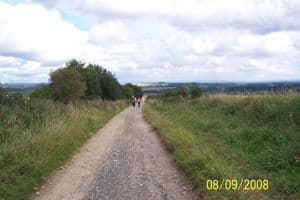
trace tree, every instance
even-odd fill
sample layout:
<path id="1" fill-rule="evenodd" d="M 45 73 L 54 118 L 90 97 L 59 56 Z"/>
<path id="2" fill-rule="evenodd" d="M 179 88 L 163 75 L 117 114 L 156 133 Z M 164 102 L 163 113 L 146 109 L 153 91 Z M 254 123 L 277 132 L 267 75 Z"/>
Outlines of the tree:
<path id="1" fill-rule="evenodd" d="M 85 64 L 84 62 L 79 61 L 75 59 L 70 60 L 67 64 L 66 62 L 66 68 L 73 69 L 77 71 L 81 74 L 83 75 L 85 70 L 84 68 Z"/>
<path id="2" fill-rule="evenodd" d="M 86 96 L 91 97 L 102 97 L 102 90 L 101 83 L 100 78 L 101 80 L 100 73 L 100 66 L 89 64 L 85 69 L 84 71 L 84 75 L 86 82 L 87 85 Z"/>
<path id="3" fill-rule="evenodd" d="M 0 85 L 0 104 L 6 100 L 6 95 L 7 95 L 4 89 L 4 87 L 3 89 Z"/>
<path id="4" fill-rule="evenodd" d="M 86 83 L 83 78 L 81 74 L 75 69 L 71 67 L 66 67 L 54 71 L 50 73 L 50 78 L 51 82 L 50 85 L 51 95 L 54 100 L 60 101 L 66 103 L 80 98 L 84 96 L 85 94 L 86 87 Z"/>
<path id="5" fill-rule="evenodd" d="M 139 87 L 135 85 L 128 83 L 124 85 L 123 84 L 122 89 L 123 95 L 127 98 L 129 98 L 134 95 L 135 97 L 135 95 L 139 96 L 143 96 L 143 93 L 141 87 Z"/>
<path id="6" fill-rule="evenodd" d="M 87 65 L 83 62 L 79 61 L 75 59 L 73 59 L 66 63 L 66 68 L 67 68 L 78 71 L 86 82 L 87 90 L 86 88 L 85 96 L 90 97 L 100 97 L 101 99 L 101 95 L 102 93 L 101 88 L 99 80 L 99 74 L 97 70 L 98 65 L 94 65 L 90 64 L 86 67 L 84 66 Z"/>
<path id="7" fill-rule="evenodd" d="M 184 97 L 188 97 L 189 95 L 189 88 L 185 86 L 178 89 L 178 95 Z"/>
<path id="8" fill-rule="evenodd" d="M 124 97 L 123 91 L 120 84 L 113 74 L 109 71 L 98 65 L 94 64 L 88 64 L 87 66 L 83 62 L 73 59 L 66 64 L 65 68 L 56 71 L 50 74 L 52 83 L 51 87 L 51 92 L 54 99 L 62 101 L 67 102 L 74 99 L 77 99 L 83 96 L 90 98 L 99 98 L 113 100 L 119 99 Z M 73 78 L 76 83 L 71 83 Z M 69 88 L 70 85 L 74 86 L 74 88 Z M 81 92 L 84 91 L 84 94 Z"/>
<path id="9" fill-rule="evenodd" d="M 113 100 L 119 99 L 123 97 L 121 86 L 115 77 L 111 72 L 96 64 L 90 64 L 86 67 L 84 67 L 85 64 L 79 61 L 75 60 L 71 60 L 67 65 L 68 68 L 74 69 L 80 73 L 86 82 L 87 88 L 85 95 L 88 97 L 100 97 L 104 99 L 108 99 Z"/>
<path id="10" fill-rule="evenodd" d="M 4 87 L 3 89 L 0 85 L 0 97 L 5 96 L 6 93 L 5 92 Z"/>
<path id="11" fill-rule="evenodd" d="M 164 94 L 165 97 L 174 97 L 178 96 L 178 90 L 174 89 L 170 89 L 172 90 L 167 90 Z"/>
<path id="12" fill-rule="evenodd" d="M 143 93 L 142 88 L 135 85 L 132 85 L 132 86 L 134 90 L 135 95 L 142 96 L 143 96 Z"/>
<path id="13" fill-rule="evenodd" d="M 202 96 L 203 92 L 202 90 L 198 85 L 194 84 L 193 84 L 190 90 L 190 91 L 192 98 L 196 98 Z"/>
<path id="14" fill-rule="evenodd" d="M 126 84 L 121 86 L 122 88 L 122 92 L 125 98 L 129 98 L 134 95 L 134 90 L 131 86 L 130 88 L 130 84 Z"/>
<path id="15" fill-rule="evenodd" d="M 114 100 L 119 99 L 123 96 L 122 93 L 121 85 L 120 84 L 115 77 L 111 72 L 105 69 L 100 67 L 101 68 L 98 68 L 100 75 L 100 83 L 102 90 L 102 98 Z"/>
<path id="16" fill-rule="evenodd" d="M 45 86 L 37 88 L 36 89 L 32 91 L 33 92 L 29 95 L 30 97 L 31 98 L 47 99 L 51 98 L 51 94 L 50 93 L 49 88 L 48 86 Z"/>

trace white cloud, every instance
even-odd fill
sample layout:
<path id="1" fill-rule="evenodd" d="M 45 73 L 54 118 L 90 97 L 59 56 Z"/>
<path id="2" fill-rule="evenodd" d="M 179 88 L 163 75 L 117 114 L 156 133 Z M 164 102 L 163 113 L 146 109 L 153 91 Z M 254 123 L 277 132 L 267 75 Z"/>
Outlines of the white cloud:
<path id="1" fill-rule="evenodd" d="M 118 20 L 119 21 L 108 21 L 101 24 L 94 25 L 91 29 L 89 33 L 89 38 L 91 42 L 100 44 L 103 43 L 115 43 L 122 42 L 126 41 L 130 39 L 130 33 L 128 33 L 128 31 L 126 27 L 122 22 Z"/>
<path id="2" fill-rule="evenodd" d="M 18 4 L 0 3 L 0 81 L 20 80 L 25 79 L 20 72 L 28 70 L 27 80 L 31 78 L 36 81 L 47 81 L 50 69 L 61 66 L 70 59 L 74 58 L 102 65 L 113 71 L 121 81 L 150 81 L 154 80 L 179 81 L 215 80 L 245 80 L 249 81 L 264 80 L 286 80 L 299 79 L 300 75 L 300 15 L 298 11 L 300 7 L 300 2 L 296 0 L 229 0 L 225 1 L 221 0 L 167 0 L 163 1 L 153 0 L 112 0 L 108 1 L 100 0 L 75 0 L 71 3 L 65 0 L 39 1 L 32 0 L 33 3 Z M 96 19 L 89 29 L 84 31 L 76 27 L 77 23 L 64 19 L 61 10 L 75 13 L 79 16 L 91 16 Z"/>
<path id="3" fill-rule="evenodd" d="M 253 55 L 268 56 L 277 56 L 285 54 L 288 54 L 297 51 L 293 46 L 293 42 L 292 40 L 289 32 L 271 32 L 273 33 L 263 35 L 247 34 L 241 35 L 238 37 L 238 41 L 235 47 L 234 47 L 237 52 L 244 53 L 248 53 Z"/>
<path id="4" fill-rule="evenodd" d="M 41 62 L 31 61 L 27 61 L 25 60 L 8 57 L 1 56 L 0 59 L 0 77 L 1 83 L 6 82 L 15 82 L 13 83 L 22 82 L 41 82 L 43 79 L 45 83 L 48 79 L 48 74 L 51 68 L 46 66 L 41 66 Z"/>
<path id="5" fill-rule="evenodd" d="M 1 24 L 0 41 L 0 47 L 1 45 L 0 53 L 8 55 L 11 54 L 18 54 L 22 57 L 25 53 L 29 59 L 40 61 L 50 61 L 48 62 L 62 61 L 67 57 L 71 57 L 75 55 L 80 55 L 77 51 L 78 47 L 84 45 L 87 39 L 86 34 L 78 30 L 71 24 L 64 22 L 57 11 L 49 11 L 42 7 L 37 5 L 28 5 L 22 4 L 13 6 L 4 3 L 0 3 L 0 20 Z"/>
<path id="6" fill-rule="evenodd" d="M 110 0 L 84 0 L 86 1 L 75 0 L 73 4 L 69 6 L 69 1 L 64 0 L 54 1 L 40 0 L 36 2 L 59 7 L 63 6 L 68 8 L 73 7 L 73 10 L 85 14 L 92 14 L 98 17 L 99 20 L 127 18 L 133 20 L 144 17 L 157 18 L 173 23 L 185 29 L 190 29 L 202 30 L 208 28 L 217 28 L 233 27 L 262 33 L 283 30 L 299 30 L 300 26 L 298 22 L 300 3 L 298 0 L 278 0 L 274 1 L 268 0 L 187 0 L 184 1 L 180 0 Z"/>

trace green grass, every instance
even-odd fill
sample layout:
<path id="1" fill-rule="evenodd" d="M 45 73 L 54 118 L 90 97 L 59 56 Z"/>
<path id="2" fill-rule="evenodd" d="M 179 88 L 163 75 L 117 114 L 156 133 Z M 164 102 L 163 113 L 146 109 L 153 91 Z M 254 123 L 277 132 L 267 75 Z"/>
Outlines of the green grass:
<path id="1" fill-rule="evenodd" d="M 5 96 L 0 97 L 0 191 L 0 199 L 27 199 L 36 186 L 37 188 L 52 171 L 65 162 L 75 150 L 89 138 L 111 118 L 126 107 L 125 101 L 117 101 L 113 102 L 105 101 L 86 101 L 65 105 L 50 101 L 30 100 L 15 96 Z"/>
<path id="2" fill-rule="evenodd" d="M 177 163 L 206 195 L 209 199 L 218 199 L 222 198 L 231 199 L 295 199 L 299 198 L 300 178 L 299 162 L 300 146 L 300 94 L 295 93 L 286 95 L 274 95 L 270 94 L 260 95 L 207 95 L 197 99 L 149 99 L 144 109 L 145 116 L 158 132 L 168 148 L 173 154 Z M 266 191 L 208 191 L 205 186 L 206 180 L 215 178 L 220 179 L 269 179 L 270 189 Z"/>

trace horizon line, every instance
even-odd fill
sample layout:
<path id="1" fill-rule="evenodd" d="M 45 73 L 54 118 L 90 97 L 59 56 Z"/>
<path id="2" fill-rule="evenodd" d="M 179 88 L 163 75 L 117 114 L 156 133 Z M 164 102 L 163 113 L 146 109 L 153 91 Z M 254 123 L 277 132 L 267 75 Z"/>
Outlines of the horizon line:
<path id="1" fill-rule="evenodd" d="M 272 80 L 254 81 L 234 81 L 220 80 L 222 81 L 214 80 L 209 80 L 191 81 L 122 81 L 118 82 L 121 84 L 136 83 L 269 83 L 292 82 L 300 82 L 300 78 L 299 80 Z M 49 82 L 11 82 L 1 83 L 0 81 L 0 85 L 15 84 L 49 84 Z"/>

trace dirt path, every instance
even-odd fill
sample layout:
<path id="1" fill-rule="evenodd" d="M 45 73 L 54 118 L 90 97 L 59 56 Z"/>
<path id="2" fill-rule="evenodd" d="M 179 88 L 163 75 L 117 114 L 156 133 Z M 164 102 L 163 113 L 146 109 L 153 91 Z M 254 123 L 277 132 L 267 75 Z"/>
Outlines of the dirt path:
<path id="1" fill-rule="evenodd" d="M 184 177 L 178 170 L 157 136 L 143 119 L 141 108 L 135 108 L 131 107 L 126 109 L 115 117 L 103 128 L 88 141 L 70 160 L 66 165 L 52 175 L 48 182 L 35 195 L 34 199 L 45 199 L 49 200 L 60 199 L 70 199 L 74 200 L 81 199 L 148 199 L 153 199 L 157 200 L 164 199 L 198 199 L 193 192 L 191 187 L 186 181 Z"/>

